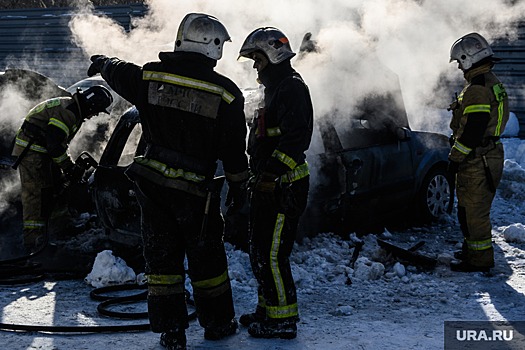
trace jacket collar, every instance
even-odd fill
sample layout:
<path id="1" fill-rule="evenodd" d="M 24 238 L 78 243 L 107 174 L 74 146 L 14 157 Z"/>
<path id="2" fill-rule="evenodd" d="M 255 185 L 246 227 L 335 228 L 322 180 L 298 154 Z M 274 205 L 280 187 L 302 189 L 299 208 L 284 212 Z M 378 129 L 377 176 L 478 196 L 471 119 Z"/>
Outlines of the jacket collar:
<path id="1" fill-rule="evenodd" d="M 487 63 L 485 64 L 480 66 L 469 70 L 464 72 L 464 76 L 468 83 L 470 83 L 474 77 L 478 76 L 479 75 L 487 73 L 491 71 L 493 64 L 491 63 Z"/>
<path id="2" fill-rule="evenodd" d="M 259 74 L 258 77 L 261 83 L 267 88 L 272 88 L 279 85 L 281 81 L 295 73 L 295 70 L 291 66 L 289 59 L 278 64 L 273 64 L 269 63 Z"/>
<path id="3" fill-rule="evenodd" d="M 164 63 L 173 64 L 185 62 L 190 62 L 207 66 L 212 69 L 217 65 L 217 61 L 206 56 L 202 54 L 190 52 L 160 52 L 158 56 L 160 60 Z"/>

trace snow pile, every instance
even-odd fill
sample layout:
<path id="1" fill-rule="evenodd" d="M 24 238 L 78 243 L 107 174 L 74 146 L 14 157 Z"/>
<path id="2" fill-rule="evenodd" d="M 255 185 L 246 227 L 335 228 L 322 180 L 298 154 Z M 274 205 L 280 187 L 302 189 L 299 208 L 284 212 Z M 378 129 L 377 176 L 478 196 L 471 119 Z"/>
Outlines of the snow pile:
<path id="1" fill-rule="evenodd" d="M 519 139 L 516 138 L 512 139 L 503 139 L 505 154 L 504 169 L 502 181 L 498 187 L 498 194 L 502 196 L 503 198 L 508 199 L 516 200 L 517 202 L 521 202 L 525 201 L 525 144 Z"/>
<path id="2" fill-rule="evenodd" d="M 127 266 L 126 262 L 122 259 L 113 255 L 111 250 L 104 250 L 96 255 L 92 271 L 84 278 L 85 282 L 96 288 L 112 285 L 131 283 L 135 283 L 137 277 L 133 269 Z"/>
<path id="3" fill-rule="evenodd" d="M 525 243 L 525 225 L 521 223 L 517 223 L 506 227 L 503 231 L 503 236 L 506 241 L 509 242 Z"/>
<path id="4" fill-rule="evenodd" d="M 520 129 L 519 121 L 515 113 L 511 112 L 509 114 L 509 119 L 507 123 L 504 131 L 502 135 L 502 136 L 507 137 L 517 137 L 519 133 Z"/>

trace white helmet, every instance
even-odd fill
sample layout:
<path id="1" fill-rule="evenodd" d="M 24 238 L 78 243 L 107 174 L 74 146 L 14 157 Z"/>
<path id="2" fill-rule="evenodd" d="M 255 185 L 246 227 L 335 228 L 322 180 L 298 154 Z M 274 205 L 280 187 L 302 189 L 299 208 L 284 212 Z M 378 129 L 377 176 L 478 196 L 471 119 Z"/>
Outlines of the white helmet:
<path id="1" fill-rule="evenodd" d="M 488 57 L 492 57 L 494 53 L 485 38 L 477 33 L 470 33 L 457 40 L 452 46 L 450 52 L 450 62 L 458 61 L 461 69 L 466 70 L 470 69 L 475 64 Z M 497 60 L 499 59 L 495 58 L 493 59 Z"/>
<path id="2" fill-rule="evenodd" d="M 230 36 L 222 23 L 216 18 L 209 15 L 198 13 L 190 13 L 185 16 L 180 25 L 178 31 L 174 51 L 194 52 L 202 54 L 215 60 L 219 60 L 222 56 L 222 48 L 225 41 L 231 41 Z"/>
<path id="3" fill-rule="evenodd" d="M 281 31 L 273 27 L 263 27 L 255 30 L 247 36 L 240 50 L 239 56 L 251 58 L 248 55 L 256 51 L 262 51 L 267 57 L 272 64 L 277 64 L 283 62 L 284 60 L 292 58 L 295 54 L 292 50 L 288 38 Z"/>

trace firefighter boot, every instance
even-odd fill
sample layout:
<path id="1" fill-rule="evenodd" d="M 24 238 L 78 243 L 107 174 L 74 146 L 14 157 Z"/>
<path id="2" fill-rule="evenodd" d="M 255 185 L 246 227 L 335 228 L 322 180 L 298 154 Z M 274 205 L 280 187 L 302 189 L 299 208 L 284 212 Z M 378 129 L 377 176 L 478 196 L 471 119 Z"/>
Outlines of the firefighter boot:
<path id="1" fill-rule="evenodd" d="M 266 320 L 252 323 L 248 329 L 248 333 L 252 336 L 256 338 L 272 338 L 291 339 L 296 338 L 297 332 L 297 328 L 295 320 L 270 320 L 268 319 Z"/>
<path id="2" fill-rule="evenodd" d="M 249 327 L 252 323 L 265 321 L 266 317 L 266 313 L 264 308 L 258 306 L 255 312 L 241 315 L 239 319 L 240 324 L 246 327 Z"/>
<path id="3" fill-rule="evenodd" d="M 452 262 L 450 265 L 451 270 L 457 272 L 477 272 L 490 273 L 491 267 L 487 266 L 476 266 L 464 261 L 460 261 L 462 262 Z"/>
<path id="4" fill-rule="evenodd" d="M 219 340 L 227 336 L 235 334 L 238 327 L 238 322 L 233 318 L 229 323 L 219 326 L 210 326 L 205 328 L 204 338 L 208 340 Z"/>
<path id="5" fill-rule="evenodd" d="M 186 340 L 185 331 L 183 330 L 181 331 L 169 331 L 161 334 L 160 340 L 160 344 L 168 350 L 186 350 Z"/>

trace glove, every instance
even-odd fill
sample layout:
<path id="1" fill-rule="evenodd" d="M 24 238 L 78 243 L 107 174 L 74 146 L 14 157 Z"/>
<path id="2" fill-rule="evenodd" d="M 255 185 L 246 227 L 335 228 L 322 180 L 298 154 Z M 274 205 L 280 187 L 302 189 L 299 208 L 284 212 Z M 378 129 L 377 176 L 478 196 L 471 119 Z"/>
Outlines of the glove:
<path id="1" fill-rule="evenodd" d="M 84 176 L 84 169 L 82 168 L 78 165 L 73 163 L 73 164 L 63 170 L 66 177 L 69 181 L 73 183 L 77 183 L 81 181 L 83 174 Z"/>
<path id="2" fill-rule="evenodd" d="M 231 214 L 238 212 L 244 205 L 246 201 L 247 197 L 247 180 L 242 182 L 228 182 L 228 191 L 226 199 L 225 204 L 228 208 L 228 212 Z"/>
<path id="3" fill-rule="evenodd" d="M 93 76 L 98 73 L 101 73 L 102 68 L 105 63 L 109 58 L 107 56 L 103 55 L 92 55 L 90 59 L 92 62 L 88 69 L 87 74 L 89 77 Z"/>
<path id="4" fill-rule="evenodd" d="M 276 193 L 277 187 L 277 176 L 269 173 L 264 172 L 257 177 L 254 185 L 252 194 L 255 199 L 256 197 L 258 202 L 263 202 L 273 206 L 276 205 L 277 197 Z"/>
<path id="5" fill-rule="evenodd" d="M 450 178 L 454 178 L 456 174 L 458 171 L 460 163 L 459 162 L 449 161 L 448 165 L 447 166 L 447 173 L 449 177 Z"/>

